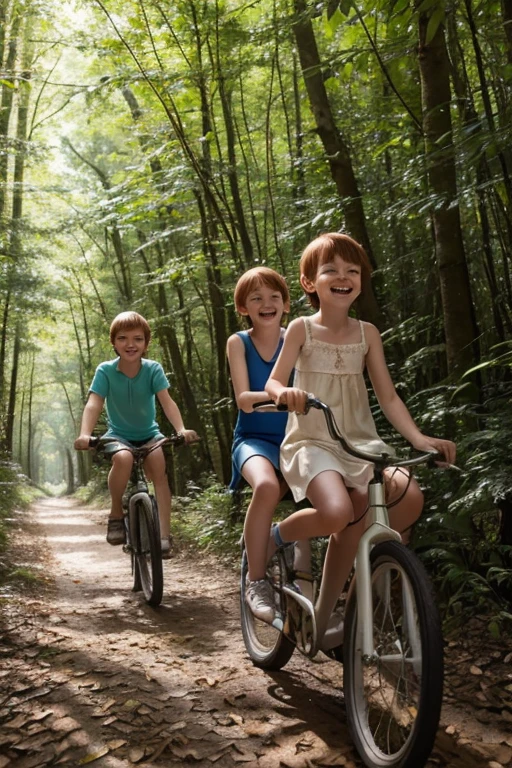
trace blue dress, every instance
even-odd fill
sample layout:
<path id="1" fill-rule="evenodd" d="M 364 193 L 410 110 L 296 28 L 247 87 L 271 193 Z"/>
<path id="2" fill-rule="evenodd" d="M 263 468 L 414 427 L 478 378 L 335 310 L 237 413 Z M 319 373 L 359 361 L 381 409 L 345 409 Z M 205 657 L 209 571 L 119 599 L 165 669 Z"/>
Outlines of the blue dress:
<path id="1" fill-rule="evenodd" d="M 229 490 L 236 490 L 242 480 L 241 470 L 246 461 L 254 456 L 262 456 L 266 458 L 279 470 L 279 460 L 280 446 L 284 436 L 288 415 L 287 413 L 271 413 L 255 412 L 249 413 L 239 410 L 233 438 L 232 453 L 232 477 Z M 267 361 L 261 357 L 252 341 L 249 331 L 242 331 L 237 334 L 244 344 L 250 391 L 263 391 L 284 342 L 282 336 L 271 360 Z"/>

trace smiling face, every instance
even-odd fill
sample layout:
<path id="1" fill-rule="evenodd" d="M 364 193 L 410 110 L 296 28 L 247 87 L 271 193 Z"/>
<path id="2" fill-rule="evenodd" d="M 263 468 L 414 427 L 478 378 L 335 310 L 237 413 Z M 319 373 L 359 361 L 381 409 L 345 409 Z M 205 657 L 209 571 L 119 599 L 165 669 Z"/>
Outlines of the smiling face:
<path id="1" fill-rule="evenodd" d="M 361 293 L 361 269 L 360 265 L 348 262 L 336 255 L 333 260 L 319 265 L 315 278 L 311 280 L 304 275 L 301 276 L 301 285 L 307 294 L 316 294 L 320 305 L 335 302 L 342 306 L 350 306 Z"/>
<path id="2" fill-rule="evenodd" d="M 257 323 L 270 325 L 274 322 L 280 323 L 283 314 L 289 311 L 290 302 L 288 288 L 285 279 L 272 269 L 265 267 L 256 267 L 244 273 L 238 281 L 235 289 L 234 298 L 235 306 L 239 314 L 248 318 L 253 326 Z"/>
<path id="3" fill-rule="evenodd" d="M 239 313 L 249 317 L 253 326 L 257 324 L 271 325 L 275 322 L 280 323 L 283 313 L 289 310 L 289 306 L 283 301 L 283 297 L 280 291 L 262 283 L 261 285 L 248 293 L 243 307 L 237 307 Z"/>
<path id="4" fill-rule="evenodd" d="M 114 342 L 114 348 L 122 361 L 129 363 L 140 361 L 148 346 L 145 336 L 143 327 L 136 327 L 131 329 L 125 329 L 121 330 L 115 335 Z"/>
<path id="5" fill-rule="evenodd" d="M 337 293 L 347 295 L 353 302 L 368 283 L 371 275 L 371 266 L 367 254 L 360 244 L 348 235 L 341 233 L 327 233 L 319 236 L 306 247 L 301 257 L 300 264 L 301 284 L 308 296 L 310 304 L 316 309 L 320 307 L 319 297 L 316 292 L 314 286 L 322 267 L 330 266 L 335 269 L 340 269 L 338 260 L 357 268 L 359 273 L 359 288 L 357 294 L 354 285 L 351 290 L 339 291 Z M 350 288 L 347 283 L 346 288 Z"/>

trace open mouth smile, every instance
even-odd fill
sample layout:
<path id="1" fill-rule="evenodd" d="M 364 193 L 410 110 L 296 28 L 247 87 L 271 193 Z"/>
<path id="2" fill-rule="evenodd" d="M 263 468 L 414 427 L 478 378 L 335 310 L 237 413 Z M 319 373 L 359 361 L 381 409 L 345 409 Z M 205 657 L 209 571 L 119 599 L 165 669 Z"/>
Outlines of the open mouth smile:
<path id="1" fill-rule="evenodd" d="M 266 317 L 273 317 L 276 315 L 276 311 L 274 310 L 270 310 L 272 311 L 264 311 L 259 313 L 260 316 L 265 318 Z"/>
<path id="2" fill-rule="evenodd" d="M 331 287 L 331 292 L 342 295 L 347 295 L 351 293 L 353 288 L 349 287 Z"/>

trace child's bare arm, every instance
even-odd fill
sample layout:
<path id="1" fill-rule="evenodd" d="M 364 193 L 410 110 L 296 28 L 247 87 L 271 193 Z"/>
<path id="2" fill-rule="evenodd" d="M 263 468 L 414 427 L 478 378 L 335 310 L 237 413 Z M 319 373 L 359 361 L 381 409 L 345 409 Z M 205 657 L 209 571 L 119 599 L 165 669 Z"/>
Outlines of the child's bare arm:
<path id="1" fill-rule="evenodd" d="M 380 406 L 384 414 L 393 427 L 418 450 L 436 450 L 444 455 L 448 463 L 454 464 L 456 453 L 456 446 L 452 441 L 424 435 L 418 428 L 404 403 L 396 391 L 386 364 L 381 336 L 377 329 L 373 325 L 365 324 L 365 333 L 369 346 L 366 358 L 367 369 Z"/>
<path id="2" fill-rule="evenodd" d="M 103 407 L 104 398 L 92 391 L 89 396 L 83 412 L 79 436 L 74 443 L 75 450 L 86 450 L 89 446 L 89 441 Z"/>
<path id="3" fill-rule="evenodd" d="M 297 388 L 286 386 L 305 340 L 305 326 L 301 317 L 292 322 L 286 332 L 282 350 L 267 382 L 265 389 L 269 396 L 278 404 L 287 404 L 289 411 L 295 411 L 300 413 L 304 411 L 307 393 Z"/>
<path id="4" fill-rule="evenodd" d="M 268 400 L 268 394 L 264 391 L 256 391 L 250 390 L 250 386 L 245 353 L 245 348 L 243 342 L 238 335 L 234 334 L 228 339 L 226 351 L 230 370 L 230 375 L 237 405 L 240 410 L 249 413 L 253 411 L 253 405 L 258 402 Z"/>
<path id="5" fill-rule="evenodd" d="M 182 434 L 186 442 L 193 442 L 199 440 L 199 438 L 195 430 L 187 429 L 184 426 L 180 410 L 175 402 L 171 397 L 167 389 L 163 389 L 156 394 L 166 417 L 176 431 Z"/>

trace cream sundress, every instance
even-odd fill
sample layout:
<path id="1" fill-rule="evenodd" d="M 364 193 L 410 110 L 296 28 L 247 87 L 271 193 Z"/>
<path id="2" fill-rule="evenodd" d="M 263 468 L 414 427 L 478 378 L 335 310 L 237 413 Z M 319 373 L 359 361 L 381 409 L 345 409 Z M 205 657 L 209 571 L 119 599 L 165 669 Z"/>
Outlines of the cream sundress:
<path id="1" fill-rule="evenodd" d="M 313 339 L 310 318 L 304 318 L 306 339 L 295 365 L 294 386 L 311 393 L 330 406 L 339 429 L 352 445 L 372 453 L 386 452 L 394 454 L 393 450 L 379 438 L 370 409 L 367 390 L 363 374 L 368 347 L 365 337 L 363 324 L 360 320 L 361 342 L 340 345 Z M 330 437 L 323 413 L 312 408 L 307 415 L 289 414 L 285 435 L 281 448 L 280 461 L 281 471 L 293 494 L 295 502 L 305 498 L 308 485 L 315 476 L 326 470 L 333 470 L 340 473 L 348 487 L 365 489 L 373 474 L 372 465 L 349 455 Z"/>

